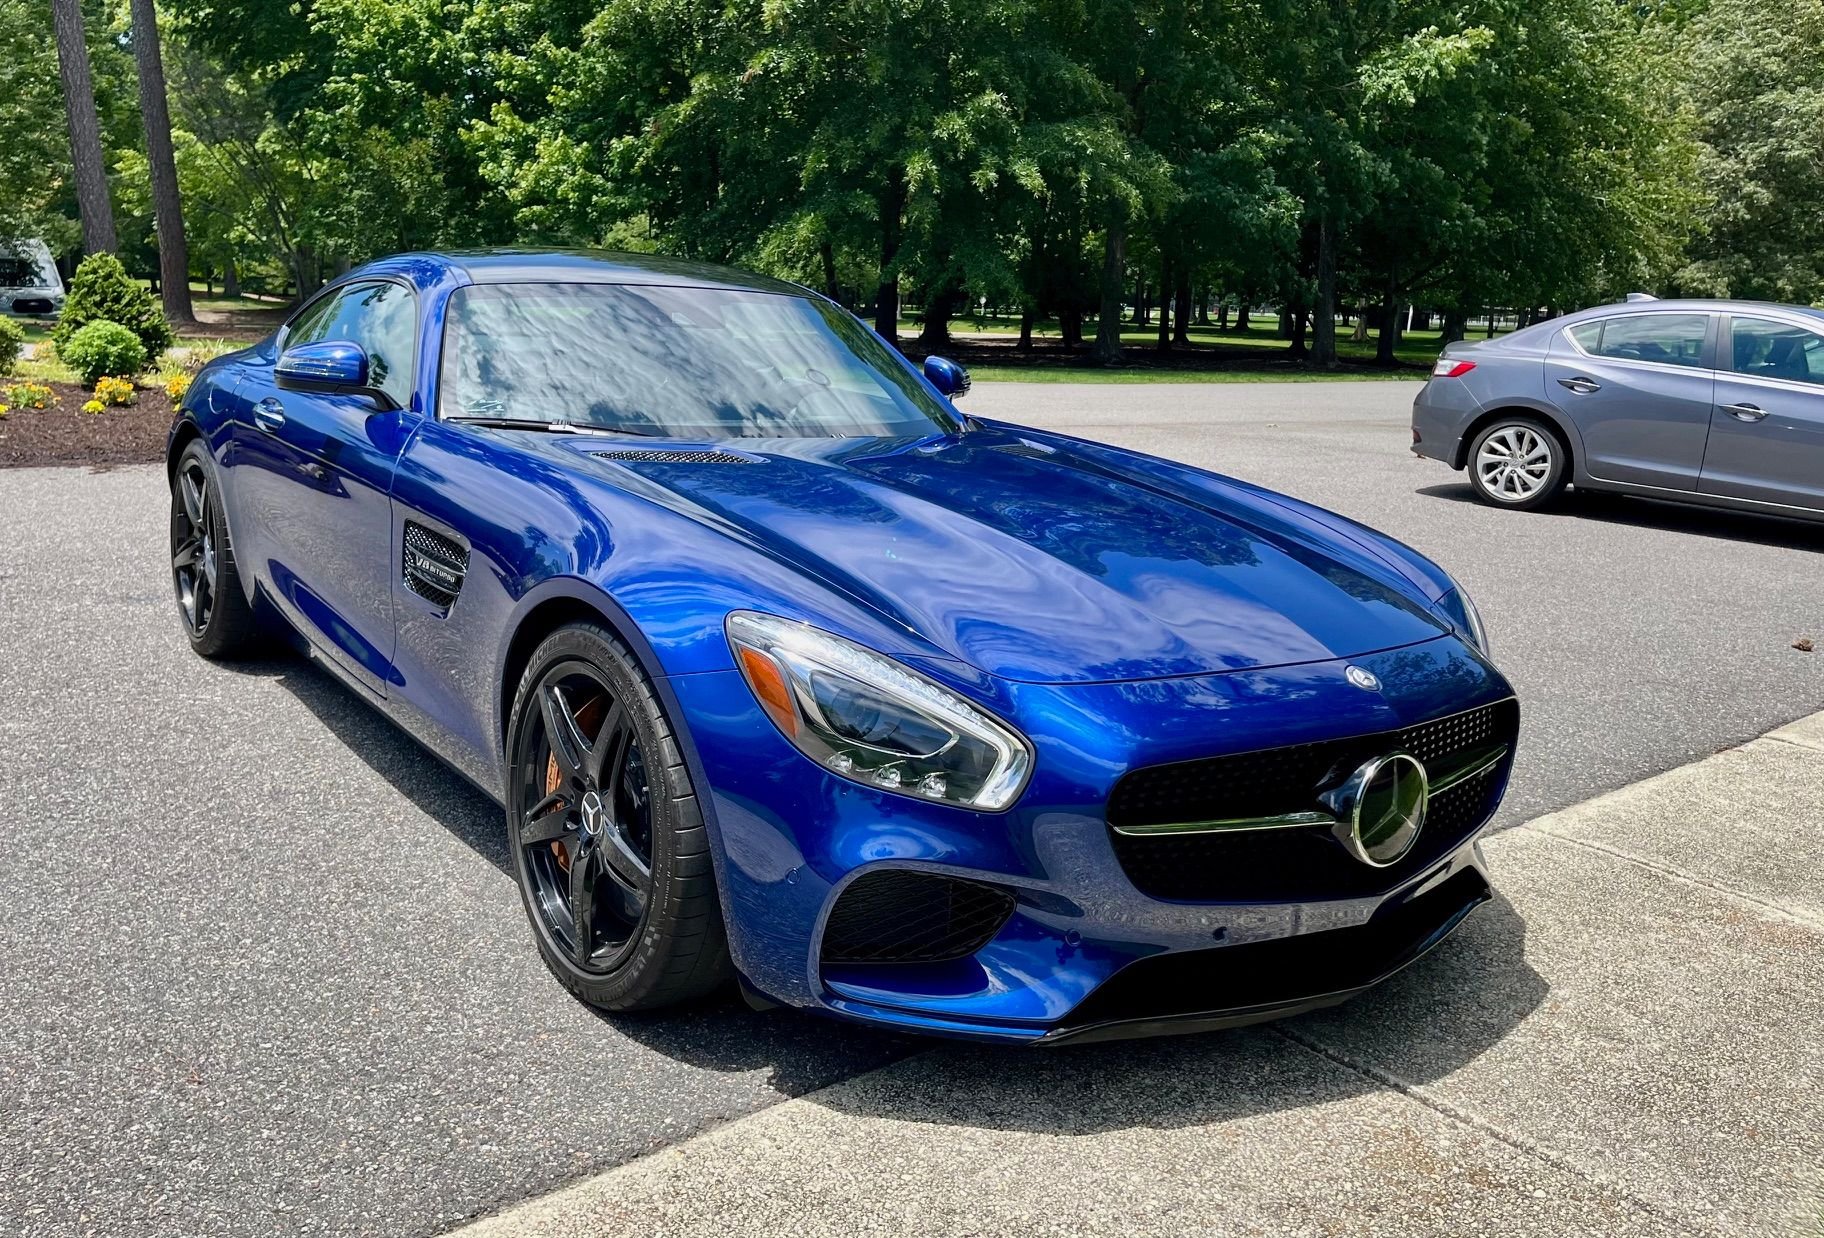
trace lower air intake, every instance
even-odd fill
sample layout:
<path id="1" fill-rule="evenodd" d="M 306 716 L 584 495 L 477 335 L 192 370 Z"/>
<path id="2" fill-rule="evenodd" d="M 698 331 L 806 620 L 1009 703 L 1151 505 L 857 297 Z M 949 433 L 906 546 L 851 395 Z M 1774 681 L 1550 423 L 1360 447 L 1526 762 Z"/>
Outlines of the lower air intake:
<path id="1" fill-rule="evenodd" d="M 825 928 L 821 955 L 825 963 L 929 963 L 963 958 L 976 952 L 997 934 L 1014 910 L 1015 900 L 1011 893 L 993 886 L 920 872 L 882 871 L 862 875 L 842 892 Z"/>

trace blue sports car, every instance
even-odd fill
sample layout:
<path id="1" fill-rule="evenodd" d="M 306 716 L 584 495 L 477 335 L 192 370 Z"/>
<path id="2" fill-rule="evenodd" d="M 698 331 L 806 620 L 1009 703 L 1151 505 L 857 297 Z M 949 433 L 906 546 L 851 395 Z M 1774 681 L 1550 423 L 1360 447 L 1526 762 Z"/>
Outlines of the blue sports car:
<path id="1" fill-rule="evenodd" d="M 939 357 L 915 368 L 838 305 L 790 283 L 651 257 L 514 250 L 393 257 L 352 272 L 309 300 L 266 342 L 211 364 L 188 391 L 169 440 L 171 561 L 181 619 L 199 655 L 233 657 L 288 628 L 355 693 L 501 802 L 514 868 L 538 947 L 553 973 L 582 1000 L 616 1012 L 663 1006 L 737 979 L 751 1002 L 805 1008 L 912 1031 L 1038 1044 L 1235 1025 L 1345 1000 L 1432 948 L 1491 893 L 1475 841 L 1506 788 L 1519 721 L 1513 690 L 1492 665 L 1474 606 L 1438 567 L 1386 536 L 1282 495 L 1160 459 L 960 413 L 966 372 Z"/>

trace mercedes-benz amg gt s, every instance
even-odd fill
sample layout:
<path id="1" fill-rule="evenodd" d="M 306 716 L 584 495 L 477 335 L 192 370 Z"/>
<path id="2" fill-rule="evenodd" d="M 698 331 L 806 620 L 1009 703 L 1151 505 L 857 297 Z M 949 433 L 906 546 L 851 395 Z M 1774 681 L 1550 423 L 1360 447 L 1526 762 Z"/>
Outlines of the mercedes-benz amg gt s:
<path id="1" fill-rule="evenodd" d="M 749 998 L 916 1031 L 1042 1043 L 1242 1023 L 1343 1000 L 1423 954 L 1490 894 L 1475 840 L 1506 788 L 1519 721 L 1513 691 L 1491 663 L 1474 606 L 1441 570 L 1395 540 L 1253 485 L 1112 447 L 968 416 L 954 406 L 968 375 L 940 357 L 914 367 L 842 307 L 800 287 L 719 268 L 605 254 L 499 251 L 398 256 L 356 270 L 304 303 L 272 338 L 206 367 L 183 400 L 169 443 L 171 565 L 183 627 L 198 654 L 231 657 L 288 628 L 347 686 L 503 804 L 510 851 L 533 934 L 552 972 L 582 1000 L 616 1012 L 665 1005 L 738 979 Z"/>

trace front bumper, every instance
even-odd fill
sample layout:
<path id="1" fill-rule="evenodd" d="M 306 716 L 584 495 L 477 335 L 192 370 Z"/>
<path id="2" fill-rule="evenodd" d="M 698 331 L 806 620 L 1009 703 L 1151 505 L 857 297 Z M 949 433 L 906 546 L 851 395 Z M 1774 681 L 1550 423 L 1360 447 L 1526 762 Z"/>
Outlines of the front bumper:
<path id="1" fill-rule="evenodd" d="M 1267 896 L 1248 899 L 1246 881 L 1227 881 L 1220 901 L 1144 894 L 1112 845 L 1106 810 L 1110 789 L 1131 768 L 1383 733 L 1508 699 L 1512 692 L 1494 669 L 1453 636 L 1351 661 L 1381 677 L 1382 691 L 1366 691 L 1347 682 L 1344 661 L 1140 683 L 1048 686 L 975 681 L 975 694 L 1005 717 L 1024 720 L 1040 755 L 1022 802 L 1006 814 L 980 814 L 882 793 L 829 775 L 777 736 L 733 671 L 681 676 L 670 681 L 688 723 L 706 795 L 734 962 L 749 985 L 772 1001 L 909 1031 L 1018 1043 L 1055 1043 L 1232 1026 L 1342 1001 L 1425 952 L 1488 894 L 1474 840 L 1505 786 L 1505 763 L 1489 785 L 1486 808 L 1424 854 L 1419 867 L 1340 884 L 1281 882 Z M 1011 912 L 967 957 L 912 962 L 831 960 L 824 950 L 833 907 L 864 876 L 892 872 L 983 883 L 1007 894 Z"/>

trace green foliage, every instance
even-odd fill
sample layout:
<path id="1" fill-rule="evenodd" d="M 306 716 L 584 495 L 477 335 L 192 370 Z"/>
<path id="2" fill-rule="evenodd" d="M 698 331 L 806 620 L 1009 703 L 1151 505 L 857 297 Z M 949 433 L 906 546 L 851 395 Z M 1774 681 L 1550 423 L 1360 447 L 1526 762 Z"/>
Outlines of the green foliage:
<path id="1" fill-rule="evenodd" d="M 143 355 L 131 373 L 154 361 L 175 342 L 175 336 L 148 290 L 131 280 L 118 259 L 106 253 L 92 255 L 82 262 L 70 284 L 67 299 L 52 335 L 59 357 L 74 368 L 82 369 L 68 351 L 73 340 L 89 323 L 104 322 L 124 327 L 142 344 Z"/>
<path id="2" fill-rule="evenodd" d="M 15 371 L 25 343 L 25 334 L 22 328 L 10 318 L 0 317 L 0 378 L 12 375 Z"/>
<path id="3" fill-rule="evenodd" d="M 76 371 L 84 385 L 94 387 L 102 378 L 124 378 L 138 373 L 147 366 L 148 353 L 139 336 L 126 326 L 106 320 L 94 320 L 81 327 L 66 340 L 59 350 L 61 359 Z"/>

